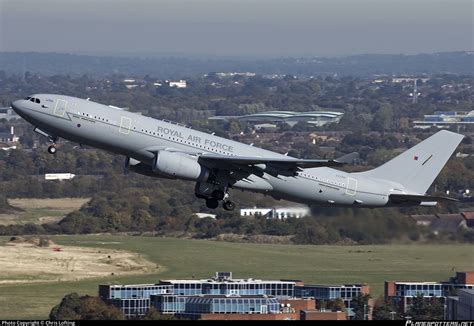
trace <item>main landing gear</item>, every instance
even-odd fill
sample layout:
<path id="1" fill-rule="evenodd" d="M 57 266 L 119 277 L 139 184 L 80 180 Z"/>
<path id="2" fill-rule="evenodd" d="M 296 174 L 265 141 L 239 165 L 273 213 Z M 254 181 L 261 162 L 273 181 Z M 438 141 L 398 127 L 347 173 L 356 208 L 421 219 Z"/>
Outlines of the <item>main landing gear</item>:
<path id="1" fill-rule="evenodd" d="M 211 195 L 210 197 L 204 196 L 201 194 L 196 193 L 196 197 L 207 200 L 206 201 L 206 206 L 210 209 L 215 209 L 219 206 L 219 202 L 222 201 L 223 208 L 228 211 L 233 211 L 236 207 L 235 203 L 230 200 L 230 195 L 227 193 L 221 190 L 214 190 Z"/>

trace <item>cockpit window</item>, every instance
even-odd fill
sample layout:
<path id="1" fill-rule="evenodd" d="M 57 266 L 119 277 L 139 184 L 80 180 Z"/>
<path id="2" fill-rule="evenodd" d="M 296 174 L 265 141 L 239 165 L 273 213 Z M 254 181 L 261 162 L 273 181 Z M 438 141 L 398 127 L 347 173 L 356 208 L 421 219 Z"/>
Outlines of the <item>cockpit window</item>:
<path id="1" fill-rule="evenodd" d="M 25 100 L 29 100 L 31 97 L 30 98 L 29 96 L 25 98 Z"/>
<path id="2" fill-rule="evenodd" d="M 35 102 L 35 99 L 34 98 L 30 98 L 30 99 L 31 102 Z"/>
<path id="3" fill-rule="evenodd" d="M 41 101 L 37 98 L 36 97 L 35 102 L 39 104 L 40 102 Z"/>

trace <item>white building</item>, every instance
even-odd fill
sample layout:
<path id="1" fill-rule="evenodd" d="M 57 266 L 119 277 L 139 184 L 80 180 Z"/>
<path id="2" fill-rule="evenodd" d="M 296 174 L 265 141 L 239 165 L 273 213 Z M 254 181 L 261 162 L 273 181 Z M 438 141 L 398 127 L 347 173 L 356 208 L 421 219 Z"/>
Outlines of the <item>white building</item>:
<path id="1" fill-rule="evenodd" d="M 243 217 L 260 217 L 265 216 L 263 217 L 268 217 L 272 210 L 271 208 L 258 208 L 254 207 L 256 208 L 244 208 L 240 210 L 240 216 Z"/>
<path id="2" fill-rule="evenodd" d="M 256 73 L 250 72 L 219 72 L 215 74 L 221 78 L 232 77 L 237 76 L 248 77 L 252 77 L 256 76 Z"/>
<path id="3" fill-rule="evenodd" d="M 75 174 L 67 173 L 53 173 L 49 174 L 45 174 L 45 180 L 49 181 L 53 180 L 55 181 L 72 180 L 75 176 Z"/>
<path id="4" fill-rule="evenodd" d="M 281 219 L 279 220 L 290 218 L 300 218 L 311 215 L 309 207 L 305 206 L 294 206 L 292 207 L 266 208 L 245 208 L 241 209 L 240 214 L 241 217 L 264 217 L 268 219 Z"/>
<path id="5" fill-rule="evenodd" d="M 398 77 L 396 78 L 392 78 L 392 83 L 410 83 L 415 81 L 416 80 L 420 80 L 424 83 L 428 81 L 430 79 L 428 78 L 423 78 L 405 77 Z"/>
<path id="6" fill-rule="evenodd" d="M 473 111 L 467 112 L 443 111 L 437 111 L 433 114 L 424 116 L 424 120 L 413 121 L 414 128 L 423 129 L 432 128 L 430 127 L 435 126 L 438 128 L 447 128 L 452 125 L 469 125 L 474 124 L 474 109 Z"/>
<path id="7" fill-rule="evenodd" d="M 10 132 L 2 133 L 0 133 L 0 142 L 3 143 L 9 144 L 16 143 L 19 141 L 19 137 L 15 135 L 13 126 L 10 127 Z"/>
<path id="8" fill-rule="evenodd" d="M 170 81 L 169 83 L 169 87 L 184 88 L 188 87 L 187 86 L 186 80 L 181 80 L 177 81 Z"/>
<path id="9" fill-rule="evenodd" d="M 8 108 L 0 108 L 0 119 L 4 119 L 9 120 L 17 118 L 19 118 L 19 116 L 14 112 L 12 108 L 6 107 Z"/>
<path id="10" fill-rule="evenodd" d="M 203 213 L 195 213 L 192 215 L 194 215 L 199 218 L 201 219 L 206 218 L 210 218 L 215 219 L 216 217 L 216 215 L 215 214 Z"/>

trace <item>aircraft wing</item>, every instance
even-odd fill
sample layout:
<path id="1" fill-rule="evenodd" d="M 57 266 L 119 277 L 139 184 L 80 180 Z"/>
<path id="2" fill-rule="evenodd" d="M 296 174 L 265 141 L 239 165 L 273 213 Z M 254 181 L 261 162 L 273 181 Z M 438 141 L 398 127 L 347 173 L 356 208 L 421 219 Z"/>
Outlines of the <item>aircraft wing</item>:
<path id="1" fill-rule="evenodd" d="M 453 198 L 441 196 L 433 196 L 421 195 L 399 194 L 390 194 L 389 197 L 391 202 L 398 204 L 400 204 L 412 202 L 430 202 L 451 201 L 456 202 L 460 200 L 458 200 Z"/>
<path id="2" fill-rule="evenodd" d="M 299 159 L 288 157 L 269 158 L 237 156 L 233 157 L 211 154 L 204 154 L 200 155 L 199 160 L 204 163 L 206 162 L 217 165 L 232 165 L 261 166 L 271 166 L 285 170 L 297 170 L 300 168 L 308 168 L 332 166 L 340 166 L 352 162 L 352 160 L 358 156 L 358 153 L 352 153 L 333 160 L 309 159 Z"/>

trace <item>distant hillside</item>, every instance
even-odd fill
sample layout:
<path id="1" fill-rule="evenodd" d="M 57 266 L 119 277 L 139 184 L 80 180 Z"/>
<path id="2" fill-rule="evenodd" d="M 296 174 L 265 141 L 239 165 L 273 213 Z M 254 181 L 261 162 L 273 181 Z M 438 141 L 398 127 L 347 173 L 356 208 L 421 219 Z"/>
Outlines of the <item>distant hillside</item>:
<path id="1" fill-rule="evenodd" d="M 206 60 L 177 57 L 161 58 L 140 58 L 106 57 L 53 53 L 40 53 L 0 52 L 0 69 L 9 74 L 22 74 L 27 71 L 47 75 L 61 74 L 80 75 L 84 74 L 98 76 L 117 74 L 140 76 L 147 74 L 161 78 L 175 78 L 200 75 L 208 72 L 225 71 L 249 71 L 261 74 L 290 74 L 299 76 L 334 75 L 344 76 L 349 75 L 361 77 L 376 74 L 438 74 L 442 73 L 463 74 L 474 74 L 474 52 L 453 52 L 429 54 L 407 55 L 390 55 L 370 54 L 331 58 L 318 57 L 308 58 L 252 59 L 238 59 L 214 58 Z"/>

